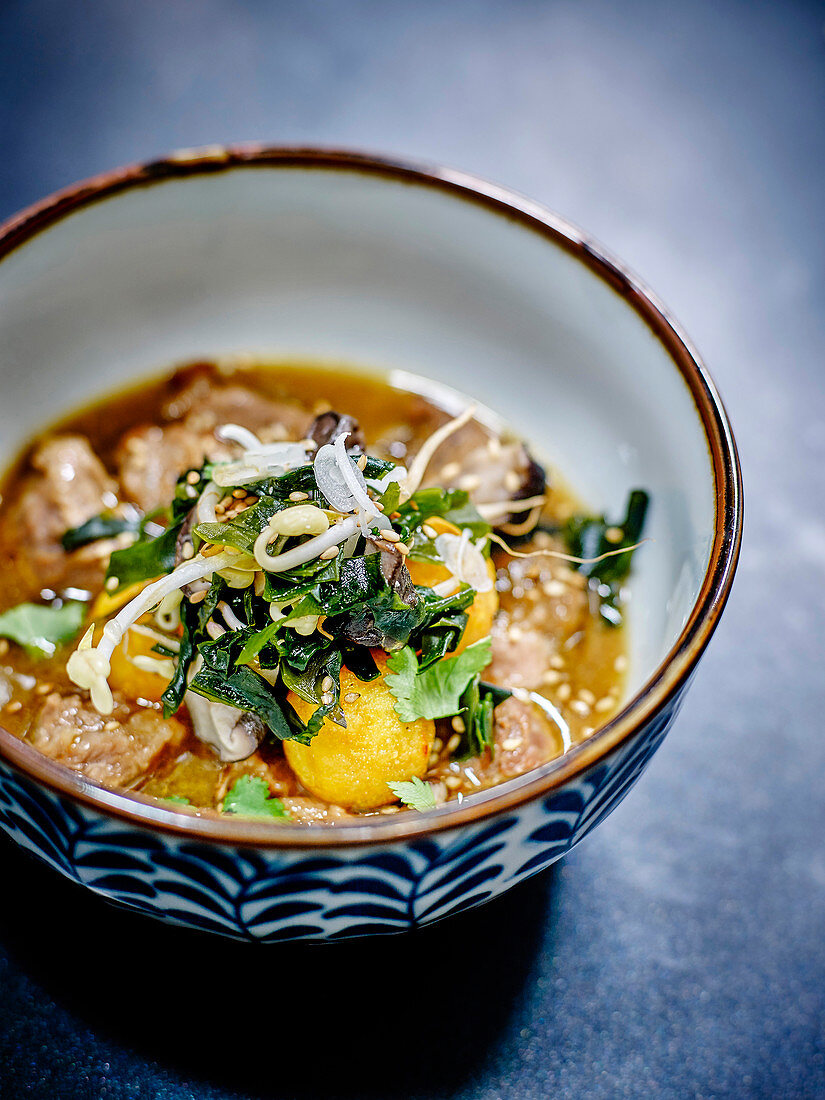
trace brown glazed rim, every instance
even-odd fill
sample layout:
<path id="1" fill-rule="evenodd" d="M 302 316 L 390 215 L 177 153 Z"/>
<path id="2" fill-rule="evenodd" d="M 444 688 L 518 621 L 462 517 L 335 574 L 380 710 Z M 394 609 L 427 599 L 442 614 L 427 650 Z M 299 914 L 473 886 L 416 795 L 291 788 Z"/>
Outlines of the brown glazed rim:
<path id="1" fill-rule="evenodd" d="M 409 840 L 489 818 L 551 792 L 568 783 L 627 740 L 668 703 L 692 673 L 715 628 L 728 597 L 738 559 L 742 527 L 742 485 L 737 450 L 726 412 L 713 382 L 692 345 L 672 317 L 645 285 L 578 229 L 545 208 L 505 188 L 452 169 L 335 149 L 272 147 L 256 145 L 181 150 L 159 161 L 112 170 L 67 188 L 22 211 L 0 227 L 0 260 L 68 215 L 127 190 L 195 176 L 241 169 L 305 169 L 357 173 L 446 193 L 520 225 L 570 252 L 627 301 L 663 344 L 691 392 L 707 441 L 714 475 L 716 504 L 713 545 L 701 590 L 689 618 L 676 643 L 648 681 L 608 724 L 560 759 L 466 800 L 419 815 L 379 816 L 364 822 L 301 827 L 166 809 L 152 798 L 103 789 L 47 758 L 6 730 L 0 729 L 0 753 L 19 770 L 62 795 L 137 826 L 225 844 L 283 848 L 335 848 Z"/>

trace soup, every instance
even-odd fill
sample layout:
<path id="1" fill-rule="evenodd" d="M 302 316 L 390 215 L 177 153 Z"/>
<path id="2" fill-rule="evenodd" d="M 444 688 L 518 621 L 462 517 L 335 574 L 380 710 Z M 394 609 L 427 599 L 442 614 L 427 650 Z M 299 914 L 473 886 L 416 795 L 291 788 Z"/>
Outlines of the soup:
<path id="1" fill-rule="evenodd" d="M 392 386 L 380 377 L 298 364 L 195 364 L 77 412 L 35 439 L 5 477 L 0 508 L 0 545 L 5 581 L 0 597 L 0 684 L 3 724 L 48 757 L 107 787 L 142 792 L 186 813 L 235 813 L 303 824 L 428 809 L 504 782 L 559 757 L 609 719 L 620 703 L 627 664 L 624 613 L 632 554 L 641 534 L 648 497 L 636 490 L 616 523 L 584 513 L 558 473 L 546 473 L 519 438 L 470 403 L 454 418 L 434 398 Z"/>

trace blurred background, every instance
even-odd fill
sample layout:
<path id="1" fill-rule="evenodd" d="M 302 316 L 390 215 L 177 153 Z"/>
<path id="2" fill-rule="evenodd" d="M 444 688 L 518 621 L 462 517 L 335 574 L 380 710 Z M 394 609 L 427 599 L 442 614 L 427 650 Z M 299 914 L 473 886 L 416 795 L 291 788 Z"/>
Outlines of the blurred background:
<path id="1" fill-rule="evenodd" d="M 0 220 L 58 187 L 118 164 L 154 158 L 175 147 L 248 140 L 357 147 L 450 164 L 517 188 L 582 226 L 641 275 L 674 312 L 701 350 L 728 406 L 742 453 L 746 490 L 746 543 L 731 604 L 676 726 L 640 784 L 601 828 L 556 868 L 482 911 L 390 944 L 257 951 L 176 933 L 97 906 L 2 842 L 0 854 L 15 889 L 0 908 L 0 1096 L 87 1097 L 373 1096 L 378 1097 L 812 1097 L 825 1095 L 825 736 L 823 732 L 825 625 L 825 6 L 799 3 L 419 0 L 415 3 L 248 0 L 1 1 L 0 6 Z M 299 1038 L 316 1048 L 301 1057 Z"/>

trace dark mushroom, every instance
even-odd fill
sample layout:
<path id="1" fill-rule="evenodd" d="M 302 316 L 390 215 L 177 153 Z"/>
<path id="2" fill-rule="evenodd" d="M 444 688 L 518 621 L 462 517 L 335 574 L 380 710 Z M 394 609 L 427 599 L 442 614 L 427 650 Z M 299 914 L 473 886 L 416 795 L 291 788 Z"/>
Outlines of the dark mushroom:
<path id="1" fill-rule="evenodd" d="M 330 411 L 318 415 L 310 426 L 308 435 L 316 444 L 317 448 L 332 442 L 341 435 L 348 432 L 349 436 L 346 443 L 346 448 L 348 452 L 365 450 L 366 441 L 358 421 L 348 415 Z"/>

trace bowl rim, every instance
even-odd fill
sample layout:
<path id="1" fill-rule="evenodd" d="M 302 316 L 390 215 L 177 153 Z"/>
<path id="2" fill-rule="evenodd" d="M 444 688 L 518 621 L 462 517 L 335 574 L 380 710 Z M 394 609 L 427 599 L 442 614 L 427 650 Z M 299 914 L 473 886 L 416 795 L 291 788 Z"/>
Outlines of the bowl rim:
<path id="1" fill-rule="evenodd" d="M 167 809 L 148 796 L 105 789 L 41 754 L 0 726 L 0 755 L 21 772 L 59 794 L 132 825 L 195 840 L 255 848 L 336 849 L 411 840 L 493 818 L 565 786 L 631 738 L 675 697 L 692 673 L 714 631 L 729 596 L 741 545 L 743 514 L 741 466 L 729 419 L 716 387 L 695 347 L 665 306 L 637 276 L 586 233 L 542 205 L 500 185 L 456 169 L 404 158 L 329 147 L 281 146 L 253 143 L 178 150 L 159 160 L 113 169 L 69 186 L 22 210 L 0 225 L 0 261 L 62 219 L 90 205 L 131 190 L 173 180 L 235 170 L 292 168 L 355 173 L 446 193 L 520 225 L 577 258 L 625 300 L 651 329 L 688 385 L 708 445 L 715 485 L 714 538 L 702 587 L 679 637 L 648 679 L 610 722 L 562 757 L 472 797 L 461 804 L 451 803 L 422 815 L 379 816 L 368 821 L 304 827 Z"/>

